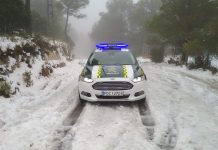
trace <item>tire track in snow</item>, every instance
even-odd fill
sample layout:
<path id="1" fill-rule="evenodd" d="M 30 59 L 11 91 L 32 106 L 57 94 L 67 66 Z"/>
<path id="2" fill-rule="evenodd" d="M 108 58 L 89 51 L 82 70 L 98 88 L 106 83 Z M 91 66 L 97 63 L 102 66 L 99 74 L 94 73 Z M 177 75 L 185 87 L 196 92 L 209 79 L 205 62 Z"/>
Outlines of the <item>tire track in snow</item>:
<path id="1" fill-rule="evenodd" d="M 80 115 L 82 112 L 86 104 L 85 102 L 79 102 L 75 107 L 69 114 L 65 120 L 63 121 L 63 125 L 66 126 L 73 126 L 77 121 L 80 116 Z"/>
<path id="2" fill-rule="evenodd" d="M 79 102 L 70 112 L 64 120 L 63 123 L 63 125 L 60 130 L 57 130 L 57 135 L 55 136 L 59 137 L 54 139 L 54 143 L 56 143 L 53 149 L 56 150 L 66 150 L 71 149 L 71 143 L 73 140 L 75 134 L 71 132 L 70 131 L 73 125 L 75 125 L 82 112 L 86 105 L 87 104 L 83 102 Z"/>
<path id="3" fill-rule="evenodd" d="M 175 118 L 170 118 L 168 122 L 168 126 L 165 132 L 162 134 L 160 142 L 157 145 L 163 150 L 173 150 L 175 147 L 176 146 L 178 137 L 177 124 L 175 120 Z"/>
<path id="4" fill-rule="evenodd" d="M 139 113 L 141 117 L 142 124 L 145 126 L 146 126 L 146 131 L 148 135 L 148 140 L 152 140 L 151 141 L 154 139 L 154 135 L 155 129 L 154 130 L 155 123 L 154 119 L 152 115 L 149 107 L 148 102 L 147 100 L 143 101 L 139 101 L 138 104 Z"/>
<path id="5" fill-rule="evenodd" d="M 203 86 L 205 86 L 209 88 L 215 92 L 218 90 L 218 80 L 213 79 L 207 80 L 202 79 L 198 77 L 196 77 L 188 73 L 183 72 L 179 72 L 180 74 L 189 78 L 196 82 L 199 82 L 199 84 L 203 84 Z"/>
<path id="6" fill-rule="evenodd" d="M 72 110 L 67 118 L 64 122 L 65 127 L 58 133 L 59 139 L 55 140 L 60 142 L 56 146 L 55 150 L 69 150 L 73 149 L 78 150 L 92 147 L 94 146 L 96 150 L 101 150 L 103 149 L 108 150 L 119 149 L 120 145 L 122 145 L 123 139 L 129 138 L 130 134 L 136 134 L 132 129 L 139 131 L 138 135 L 143 136 L 142 140 L 146 143 L 146 137 L 148 134 L 148 140 L 152 140 L 153 138 L 154 129 L 150 122 L 143 122 L 147 124 L 145 125 L 151 124 L 145 128 L 142 123 L 143 119 L 141 113 L 143 116 L 151 116 L 148 113 L 149 108 L 143 103 L 144 107 L 140 104 L 129 102 L 123 102 L 119 103 L 86 103 L 83 107 L 81 103 L 80 105 Z M 96 145 L 98 142 L 99 146 Z M 132 137 L 133 139 L 136 137 Z"/>
<path id="7" fill-rule="evenodd" d="M 52 88 L 52 90 L 56 90 L 61 86 L 62 80 L 59 80 Z"/>
<path id="8" fill-rule="evenodd" d="M 162 103 L 158 103 L 159 107 L 164 107 L 165 109 L 162 115 L 166 114 L 165 119 L 167 119 L 167 121 L 163 122 L 158 121 L 157 132 L 155 134 L 154 140 L 158 147 L 163 150 L 171 150 L 175 149 L 177 143 L 178 135 L 178 130 L 177 125 L 176 118 L 180 110 L 179 105 L 180 98 L 178 92 L 181 88 L 181 84 L 178 80 L 176 73 L 170 71 L 162 70 L 164 69 L 160 66 L 152 66 L 152 68 L 149 64 L 149 66 L 147 66 L 146 70 L 148 70 L 148 87 L 149 87 L 148 91 L 148 95 L 149 101 L 159 101 L 158 99 L 162 99 Z M 167 101 L 168 95 L 169 95 L 174 99 L 168 99 Z M 164 125 L 159 125 L 163 123 L 167 123 Z M 154 110 L 159 114 L 158 110 Z M 179 107 L 173 108 L 176 106 L 178 106 Z M 159 127 L 163 126 L 161 129 Z M 152 99 L 152 98 L 156 98 L 156 99 Z M 175 105 L 175 103 L 179 103 L 177 104 Z M 161 118 L 156 118 L 159 119 Z"/>
<path id="9" fill-rule="evenodd" d="M 149 99 L 152 103 L 151 107 L 155 113 L 155 117 L 157 121 L 157 132 L 155 132 L 155 138 L 154 140 L 160 148 L 165 150 L 180 149 L 184 149 L 188 148 L 193 149 L 197 149 L 194 143 L 198 143 L 198 145 L 204 145 L 201 143 L 206 143 L 203 147 L 213 147 L 213 145 L 216 145 L 216 133 L 213 133 L 214 129 L 214 125 L 216 121 L 215 117 L 215 113 L 214 106 L 217 106 L 217 81 L 218 81 L 216 77 L 201 73 L 198 74 L 197 71 L 189 71 L 182 68 L 160 64 L 161 65 L 153 65 L 153 67 L 149 64 L 144 66 L 144 68 L 148 74 L 148 93 Z M 205 140 L 201 137 L 208 136 Z M 206 129 L 205 126 L 210 128 Z M 211 136 L 208 135 L 210 132 Z"/>

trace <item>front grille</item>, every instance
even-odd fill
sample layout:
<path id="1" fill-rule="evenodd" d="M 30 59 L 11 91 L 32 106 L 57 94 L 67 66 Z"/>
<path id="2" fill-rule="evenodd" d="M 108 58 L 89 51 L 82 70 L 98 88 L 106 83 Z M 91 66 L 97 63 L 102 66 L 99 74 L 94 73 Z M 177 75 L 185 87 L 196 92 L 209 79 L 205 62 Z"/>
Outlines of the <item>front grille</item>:
<path id="1" fill-rule="evenodd" d="M 99 99 L 124 99 L 129 98 L 130 95 L 118 96 L 107 96 L 97 95 L 95 96 Z"/>
<path id="2" fill-rule="evenodd" d="M 119 90 L 129 90 L 133 88 L 133 85 L 131 83 L 127 82 L 99 82 L 95 83 L 92 87 L 94 88 L 92 89 L 99 90 L 107 90 L 105 91 L 109 90 L 107 91 L 116 90 L 114 91 Z"/>

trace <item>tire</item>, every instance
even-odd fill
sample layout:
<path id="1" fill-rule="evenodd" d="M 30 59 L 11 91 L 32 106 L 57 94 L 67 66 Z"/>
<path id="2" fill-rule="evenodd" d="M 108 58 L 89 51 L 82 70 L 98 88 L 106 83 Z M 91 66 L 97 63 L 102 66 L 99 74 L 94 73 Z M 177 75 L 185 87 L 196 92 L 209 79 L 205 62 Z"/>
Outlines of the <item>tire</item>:
<path id="1" fill-rule="evenodd" d="M 146 98 L 144 98 L 138 101 L 138 103 L 139 108 L 140 108 L 146 111 L 149 110 L 149 106 L 147 101 Z"/>
<path id="2" fill-rule="evenodd" d="M 80 93 L 79 95 L 79 99 L 81 103 L 85 103 L 87 101 L 85 100 L 80 97 Z"/>
<path id="3" fill-rule="evenodd" d="M 145 104 L 146 102 L 146 97 L 137 101 L 139 104 Z"/>

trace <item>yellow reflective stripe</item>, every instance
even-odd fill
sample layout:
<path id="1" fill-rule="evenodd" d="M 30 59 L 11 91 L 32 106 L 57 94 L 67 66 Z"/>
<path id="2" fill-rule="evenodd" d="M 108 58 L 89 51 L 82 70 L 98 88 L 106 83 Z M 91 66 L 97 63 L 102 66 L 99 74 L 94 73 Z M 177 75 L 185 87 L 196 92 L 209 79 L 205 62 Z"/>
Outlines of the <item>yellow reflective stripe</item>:
<path id="1" fill-rule="evenodd" d="M 145 75 L 143 69 L 141 68 L 142 75 Z"/>
<path id="2" fill-rule="evenodd" d="M 99 66 L 97 74 L 97 78 L 101 78 L 101 74 L 102 66 Z"/>
<path id="3" fill-rule="evenodd" d="M 84 76 L 86 72 L 86 71 L 85 67 L 82 71 L 81 76 Z"/>
<path id="4" fill-rule="evenodd" d="M 128 75 L 127 68 L 124 64 L 123 68 L 124 74 L 124 78 L 127 78 L 127 73 Z"/>

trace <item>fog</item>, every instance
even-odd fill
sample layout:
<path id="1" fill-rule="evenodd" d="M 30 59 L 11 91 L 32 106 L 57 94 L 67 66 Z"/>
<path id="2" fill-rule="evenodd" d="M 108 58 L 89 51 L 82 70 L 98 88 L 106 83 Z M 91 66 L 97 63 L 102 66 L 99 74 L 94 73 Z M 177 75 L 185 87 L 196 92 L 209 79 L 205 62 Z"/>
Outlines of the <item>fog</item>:
<path id="1" fill-rule="evenodd" d="M 218 150 L 218 0 L 0 0 L 0 150 L 109 150 Z M 96 43 L 105 42 L 96 47 Z M 96 49 L 96 51 L 89 57 L 90 53 Z"/>
<path id="2" fill-rule="evenodd" d="M 71 34 L 71 36 L 75 43 L 74 53 L 76 57 L 87 57 L 93 49 L 95 43 L 92 42 L 89 36 L 90 33 L 95 22 L 97 22 L 100 18 L 99 13 L 105 11 L 106 11 L 106 2 L 109 0 L 90 0 L 89 5 L 84 9 L 80 11 L 85 14 L 86 14 L 86 17 L 81 19 L 77 19 L 72 17 L 70 19 L 70 23 L 73 30 Z"/>

